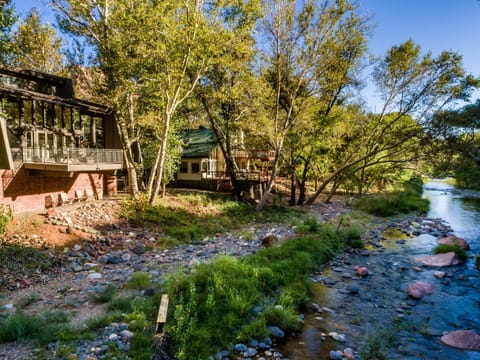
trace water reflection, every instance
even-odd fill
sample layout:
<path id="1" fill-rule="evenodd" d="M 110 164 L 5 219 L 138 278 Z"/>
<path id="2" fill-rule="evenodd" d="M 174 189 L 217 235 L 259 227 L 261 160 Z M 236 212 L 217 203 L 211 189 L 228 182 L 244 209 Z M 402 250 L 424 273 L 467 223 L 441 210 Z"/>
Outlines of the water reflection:
<path id="1" fill-rule="evenodd" d="M 480 274 L 474 267 L 474 255 L 480 254 L 480 194 L 475 192 L 463 192 L 442 181 L 434 181 L 425 185 L 424 196 L 430 200 L 429 218 L 442 218 L 454 229 L 455 235 L 465 238 L 471 245 L 470 257 L 466 265 L 443 269 L 448 275 L 443 279 L 435 278 L 434 272 L 440 269 L 424 268 L 420 271 L 413 269 L 419 265 L 412 260 L 416 256 L 428 254 L 437 243 L 435 236 L 423 235 L 402 241 L 400 246 L 394 239 L 386 242 L 384 251 L 372 251 L 372 256 L 351 255 L 344 266 L 344 272 L 351 272 L 354 265 L 368 266 L 370 273 L 369 278 L 355 279 L 344 278 L 341 273 L 327 269 L 322 275 L 332 280 L 334 284 L 331 289 L 319 284 L 314 302 L 334 310 L 335 314 L 322 314 L 323 319 L 319 321 L 318 314 L 307 314 L 305 330 L 280 347 L 281 352 L 291 360 L 329 359 L 329 351 L 349 347 L 359 350 L 367 343 L 369 337 L 382 338 L 392 336 L 393 340 L 388 349 L 388 359 L 443 359 L 480 360 L 480 352 L 463 351 L 442 345 L 439 340 L 443 332 L 461 329 L 469 329 L 479 333 L 480 307 Z M 408 285 L 418 280 L 433 283 L 437 292 L 419 301 L 412 301 L 405 292 Z M 346 345 L 329 340 L 323 341 L 320 334 L 332 331 L 343 333 L 347 339 Z M 360 287 L 356 295 L 343 291 L 350 283 Z"/>

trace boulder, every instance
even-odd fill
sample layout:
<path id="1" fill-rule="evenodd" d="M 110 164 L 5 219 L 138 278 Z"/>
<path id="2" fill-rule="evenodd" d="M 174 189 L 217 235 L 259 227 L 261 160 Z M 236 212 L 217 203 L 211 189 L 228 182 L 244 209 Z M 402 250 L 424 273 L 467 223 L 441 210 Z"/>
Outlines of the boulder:
<path id="1" fill-rule="evenodd" d="M 444 344 L 449 346 L 466 350 L 480 351 L 480 335 L 477 334 L 471 331 L 465 330 L 457 330 L 459 331 L 454 331 L 447 334 L 441 337 L 441 342 Z"/>
<path id="2" fill-rule="evenodd" d="M 359 266 L 355 266 L 354 269 L 355 270 L 357 275 L 363 277 L 368 275 L 369 273 L 369 271 L 367 267 Z"/>
<path id="3" fill-rule="evenodd" d="M 427 266 L 440 267 L 445 267 L 455 265 L 462 263 L 456 258 L 455 252 L 450 252 L 433 255 L 429 255 L 420 257 L 414 259 L 414 261 L 419 262 Z"/>
<path id="4" fill-rule="evenodd" d="M 470 247 L 466 240 L 462 238 L 454 236 L 449 236 L 436 240 L 439 244 L 456 246 L 454 245 L 456 245 L 464 249 L 465 250 L 470 250 Z"/>
<path id="5" fill-rule="evenodd" d="M 426 295 L 428 295 L 434 292 L 435 290 L 434 286 L 428 283 L 419 281 L 412 284 L 408 286 L 407 291 L 408 295 L 413 298 L 416 299 L 420 299 Z"/>

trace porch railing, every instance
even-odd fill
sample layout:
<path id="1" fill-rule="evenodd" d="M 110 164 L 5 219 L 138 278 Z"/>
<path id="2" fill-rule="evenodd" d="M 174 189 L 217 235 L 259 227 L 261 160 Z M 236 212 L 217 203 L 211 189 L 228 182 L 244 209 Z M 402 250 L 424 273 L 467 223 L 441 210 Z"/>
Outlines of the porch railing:
<path id="1" fill-rule="evenodd" d="M 14 162 L 33 163 L 64 164 L 82 165 L 89 164 L 97 164 L 101 163 L 106 164 L 123 164 L 123 151 L 118 149 L 94 149 L 84 148 L 50 149 L 43 147 L 28 147 L 26 148 L 16 148 L 12 149 L 12 154 Z"/>

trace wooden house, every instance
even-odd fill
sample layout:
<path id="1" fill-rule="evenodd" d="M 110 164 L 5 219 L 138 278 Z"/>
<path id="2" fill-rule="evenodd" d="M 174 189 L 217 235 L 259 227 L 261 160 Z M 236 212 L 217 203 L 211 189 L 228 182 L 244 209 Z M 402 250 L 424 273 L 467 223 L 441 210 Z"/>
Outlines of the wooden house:
<path id="1" fill-rule="evenodd" d="M 13 71 L 0 68 L 0 204 L 10 206 L 15 213 L 29 210 L 36 211 L 71 200 L 76 201 L 116 194 L 116 171 L 124 167 L 122 147 L 112 109 L 102 105 L 75 98 L 71 79 L 33 71 Z"/>
<path id="2" fill-rule="evenodd" d="M 182 187 L 215 190 L 224 190 L 228 191 L 231 187 L 230 180 L 226 171 L 226 162 L 213 130 L 205 128 L 200 128 L 183 132 L 182 137 L 184 141 L 184 145 L 181 155 L 181 161 L 177 171 L 176 178 L 172 185 L 178 187 Z M 250 153 L 244 150 L 243 141 L 243 134 L 240 134 L 238 139 L 234 145 L 234 154 L 235 160 L 240 170 L 238 177 L 243 180 L 255 183 L 265 183 L 267 179 L 269 167 L 269 163 L 273 158 L 274 155 L 272 151 Z"/>

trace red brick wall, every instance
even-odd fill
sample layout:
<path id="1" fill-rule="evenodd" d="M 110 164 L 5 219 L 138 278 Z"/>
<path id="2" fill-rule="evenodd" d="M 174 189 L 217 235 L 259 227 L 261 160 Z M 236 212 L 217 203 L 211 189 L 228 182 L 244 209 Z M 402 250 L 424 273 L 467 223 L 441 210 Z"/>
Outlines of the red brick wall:
<path id="1" fill-rule="evenodd" d="M 75 174 L 71 177 L 63 176 L 46 176 L 33 174 L 24 169 L 14 170 L 0 170 L 0 203 L 12 206 L 14 212 L 17 213 L 28 211 L 43 211 L 45 208 L 45 196 L 52 195 L 56 200 L 61 192 L 66 192 L 70 198 L 75 198 L 75 190 L 80 190 L 83 194 L 86 189 L 91 189 L 96 198 L 102 198 L 104 194 L 104 176 L 110 177 L 113 175 L 95 174 L 89 174 L 85 173 Z"/>

